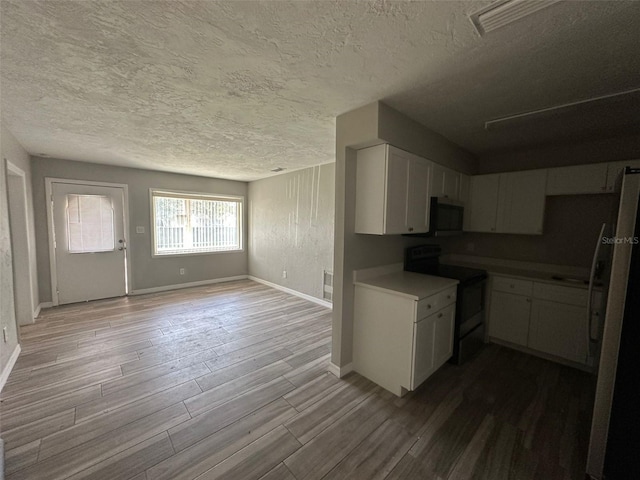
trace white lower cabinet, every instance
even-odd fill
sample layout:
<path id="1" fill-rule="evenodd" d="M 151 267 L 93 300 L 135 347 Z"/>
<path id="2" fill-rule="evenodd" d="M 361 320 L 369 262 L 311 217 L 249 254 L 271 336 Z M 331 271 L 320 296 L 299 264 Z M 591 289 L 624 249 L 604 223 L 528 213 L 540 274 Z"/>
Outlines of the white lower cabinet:
<path id="1" fill-rule="evenodd" d="M 501 276 L 493 276 L 489 317 L 489 335 L 491 339 L 506 342 L 579 364 L 588 365 L 590 361 L 589 354 L 587 306 L 587 289 Z"/>
<path id="2" fill-rule="evenodd" d="M 525 296 L 497 291 L 493 291 L 491 299 L 490 322 L 490 336 L 499 339 L 515 344 L 527 347 L 531 308 L 531 298 Z"/>
<path id="3" fill-rule="evenodd" d="M 355 291 L 353 343 L 353 366 L 355 371 L 368 378 L 392 393 L 402 397 L 408 390 L 414 390 L 447 361 L 452 356 L 455 314 L 456 286 L 419 301 L 398 294 L 356 285 Z"/>
<path id="4" fill-rule="evenodd" d="M 579 363 L 585 363 L 587 356 L 587 330 L 586 307 L 565 304 L 544 300 L 535 299 L 532 308 L 529 335 L 529 348 Z"/>
<path id="5" fill-rule="evenodd" d="M 416 346 L 413 361 L 413 373 L 411 381 L 411 390 L 415 389 L 451 357 L 453 352 L 453 329 L 455 318 L 455 305 L 452 304 L 435 313 L 416 322 L 414 326 L 414 342 Z"/>

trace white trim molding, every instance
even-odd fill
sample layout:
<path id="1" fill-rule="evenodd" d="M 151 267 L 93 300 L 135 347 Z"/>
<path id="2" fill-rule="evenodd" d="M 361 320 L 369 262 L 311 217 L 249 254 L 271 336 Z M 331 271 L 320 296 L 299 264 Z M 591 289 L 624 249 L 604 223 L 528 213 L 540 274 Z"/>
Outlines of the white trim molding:
<path id="1" fill-rule="evenodd" d="M 43 309 L 51 308 L 54 306 L 52 301 L 48 301 L 46 302 L 40 302 L 36 308 L 34 312 L 34 319 L 36 319 L 40 314 Z"/>
<path id="2" fill-rule="evenodd" d="M 22 183 L 21 187 L 22 193 L 22 197 L 21 201 L 24 207 L 24 226 L 26 237 L 26 243 L 28 262 L 28 268 L 27 272 L 29 285 L 29 292 L 28 290 L 30 304 L 28 308 L 37 311 L 36 300 L 37 296 L 33 286 L 37 284 L 37 273 L 35 249 L 35 237 L 32 231 L 33 227 L 32 219 L 29 213 L 29 204 L 27 180 L 26 172 L 6 158 L 7 174 L 20 177 Z M 34 313 L 31 323 L 33 323 L 36 316 Z M 18 324 L 19 322 L 24 319 L 18 319 Z"/>
<path id="3" fill-rule="evenodd" d="M 332 303 L 312 296 L 277 284 L 275 283 L 258 278 L 248 274 L 247 278 L 251 280 L 285 292 L 312 302 L 327 308 L 332 309 L 333 307 Z"/>
<path id="4" fill-rule="evenodd" d="M 141 295 L 160 292 L 182 289 L 219 283 L 243 280 L 247 279 L 248 275 L 237 275 L 239 276 L 225 277 L 221 278 L 190 282 L 185 283 L 161 286 L 141 289 L 131 290 L 130 295 Z"/>
<path id="5" fill-rule="evenodd" d="M 328 365 L 328 372 L 332 374 L 338 378 L 342 378 L 349 373 L 353 371 L 353 365 L 354 364 L 350 363 L 342 367 L 340 367 L 332 362 Z"/>
<path id="6" fill-rule="evenodd" d="M 16 362 L 21 351 L 21 347 L 18 343 L 15 348 L 8 362 L 0 376 L 0 392 L 1 392 Z"/>

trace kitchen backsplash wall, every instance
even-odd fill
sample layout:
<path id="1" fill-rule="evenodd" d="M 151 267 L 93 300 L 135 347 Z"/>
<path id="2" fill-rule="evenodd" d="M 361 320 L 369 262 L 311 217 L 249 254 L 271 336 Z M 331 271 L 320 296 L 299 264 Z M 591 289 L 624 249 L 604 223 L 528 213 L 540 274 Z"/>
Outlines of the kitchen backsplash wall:
<path id="1" fill-rule="evenodd" d="M 602 223 L 610 223 L 617 207 L 617 195 L 601 194 L 597 195 L 547 196 L 543 235 L 517 235 L 482 233 L 466 233 L 459 236 L 443 238 L 438 240 L 443 249 L 443 253 L 453 253 L 514 260 L 583 267 L 590 267 L 595 246 Z"/>

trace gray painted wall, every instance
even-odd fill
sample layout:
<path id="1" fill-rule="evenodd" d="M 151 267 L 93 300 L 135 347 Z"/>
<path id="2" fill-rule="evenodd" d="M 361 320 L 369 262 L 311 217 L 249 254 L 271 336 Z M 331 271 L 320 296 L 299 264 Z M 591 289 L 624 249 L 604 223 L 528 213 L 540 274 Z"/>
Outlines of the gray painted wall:
<path id="1" fill-rule="evenodd" d="M 4 373 L 10 358 L 18 343 L 18 332 L 15 317 L 13 287 L 12 250 L 10 239 L 6 176 L 6 162 L 3 160 L 0 166 L 0 329 L 7 327 L 7 336 L 8 340 L 5 344 L 0 334 L 0 373 Z M 9 143 L 3 134 L 0 138 L 0 149 L 4 160 L 5 154 L 5 142 Z"/>
<path id="2" fill-rule="evenodd" d="M 50 271 L 45 194 L 45 177 L 107 182 L 128 184 L 129 195 L 130 237 L 127 244 L 132 261 L 132 289 L 137 290 L 248 274 L 248 266 L 246 248 L 243 252 L 157 258 L 152 258 L 151 235 L 151 220 L 149 188 L 243 196 L 247 196 L 247 184 L 242 182 L 119 167 L 55 159 L 32 157 L 32 174 L 36 229 L 37 262 L 39 275 L 40 301 L 51 301 Z M 136 225 L 145 227 L 145 234 L 136 234 Z M 186 268 L 186 274 L 182 276 L 178 273 L 180 268 Z M 246 227 L 243 236 L 246 246 Z M 245 201 L 245 227 L 247 206 Z"/>
<path id="3" fill-rule="evenodd" d="M 336 220 L 335 224 L 334 297 L 332 351 L 332 363 L 341 367 L 348 365 L 352 360 L 353 311 L 354 289 L 352 277 L 354 270 L 400 262 L 403 258 L 404 248 L 425 241 L 398 236 L 355 235 L 355 196 L 356 148 L 387 142 L 397 147 L 466 173 L 475 173 L 477 169 L 475 158 L 448 140 L 380 102 L 376 102 L 336 117 Z"/>
<path id="4" fill-rule="evenodd" d="M 323 270 L 333 271 L 335 164 L 331 163 L 292 172 L 249 183 L 249 240 L 248 247 L 250 275 L 321 299 L 323 295 Z M 283 269 L 287 271 L 287 278 L 282 278 Z"/>

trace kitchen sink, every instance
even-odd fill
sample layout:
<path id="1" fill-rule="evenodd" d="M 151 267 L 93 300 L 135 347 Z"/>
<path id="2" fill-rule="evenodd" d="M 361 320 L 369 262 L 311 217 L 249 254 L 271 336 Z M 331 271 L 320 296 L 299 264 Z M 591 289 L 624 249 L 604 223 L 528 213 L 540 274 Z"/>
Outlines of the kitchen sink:
<path id="1" fill-rule="evenodd" d="M 578 284 L 584 285 L 588 285 L 590 281 L 586 280 L 577 278 L 572 278 L 559 276 L 554 274 L 551 278 L 551 279 L 564 282 Z"/>

